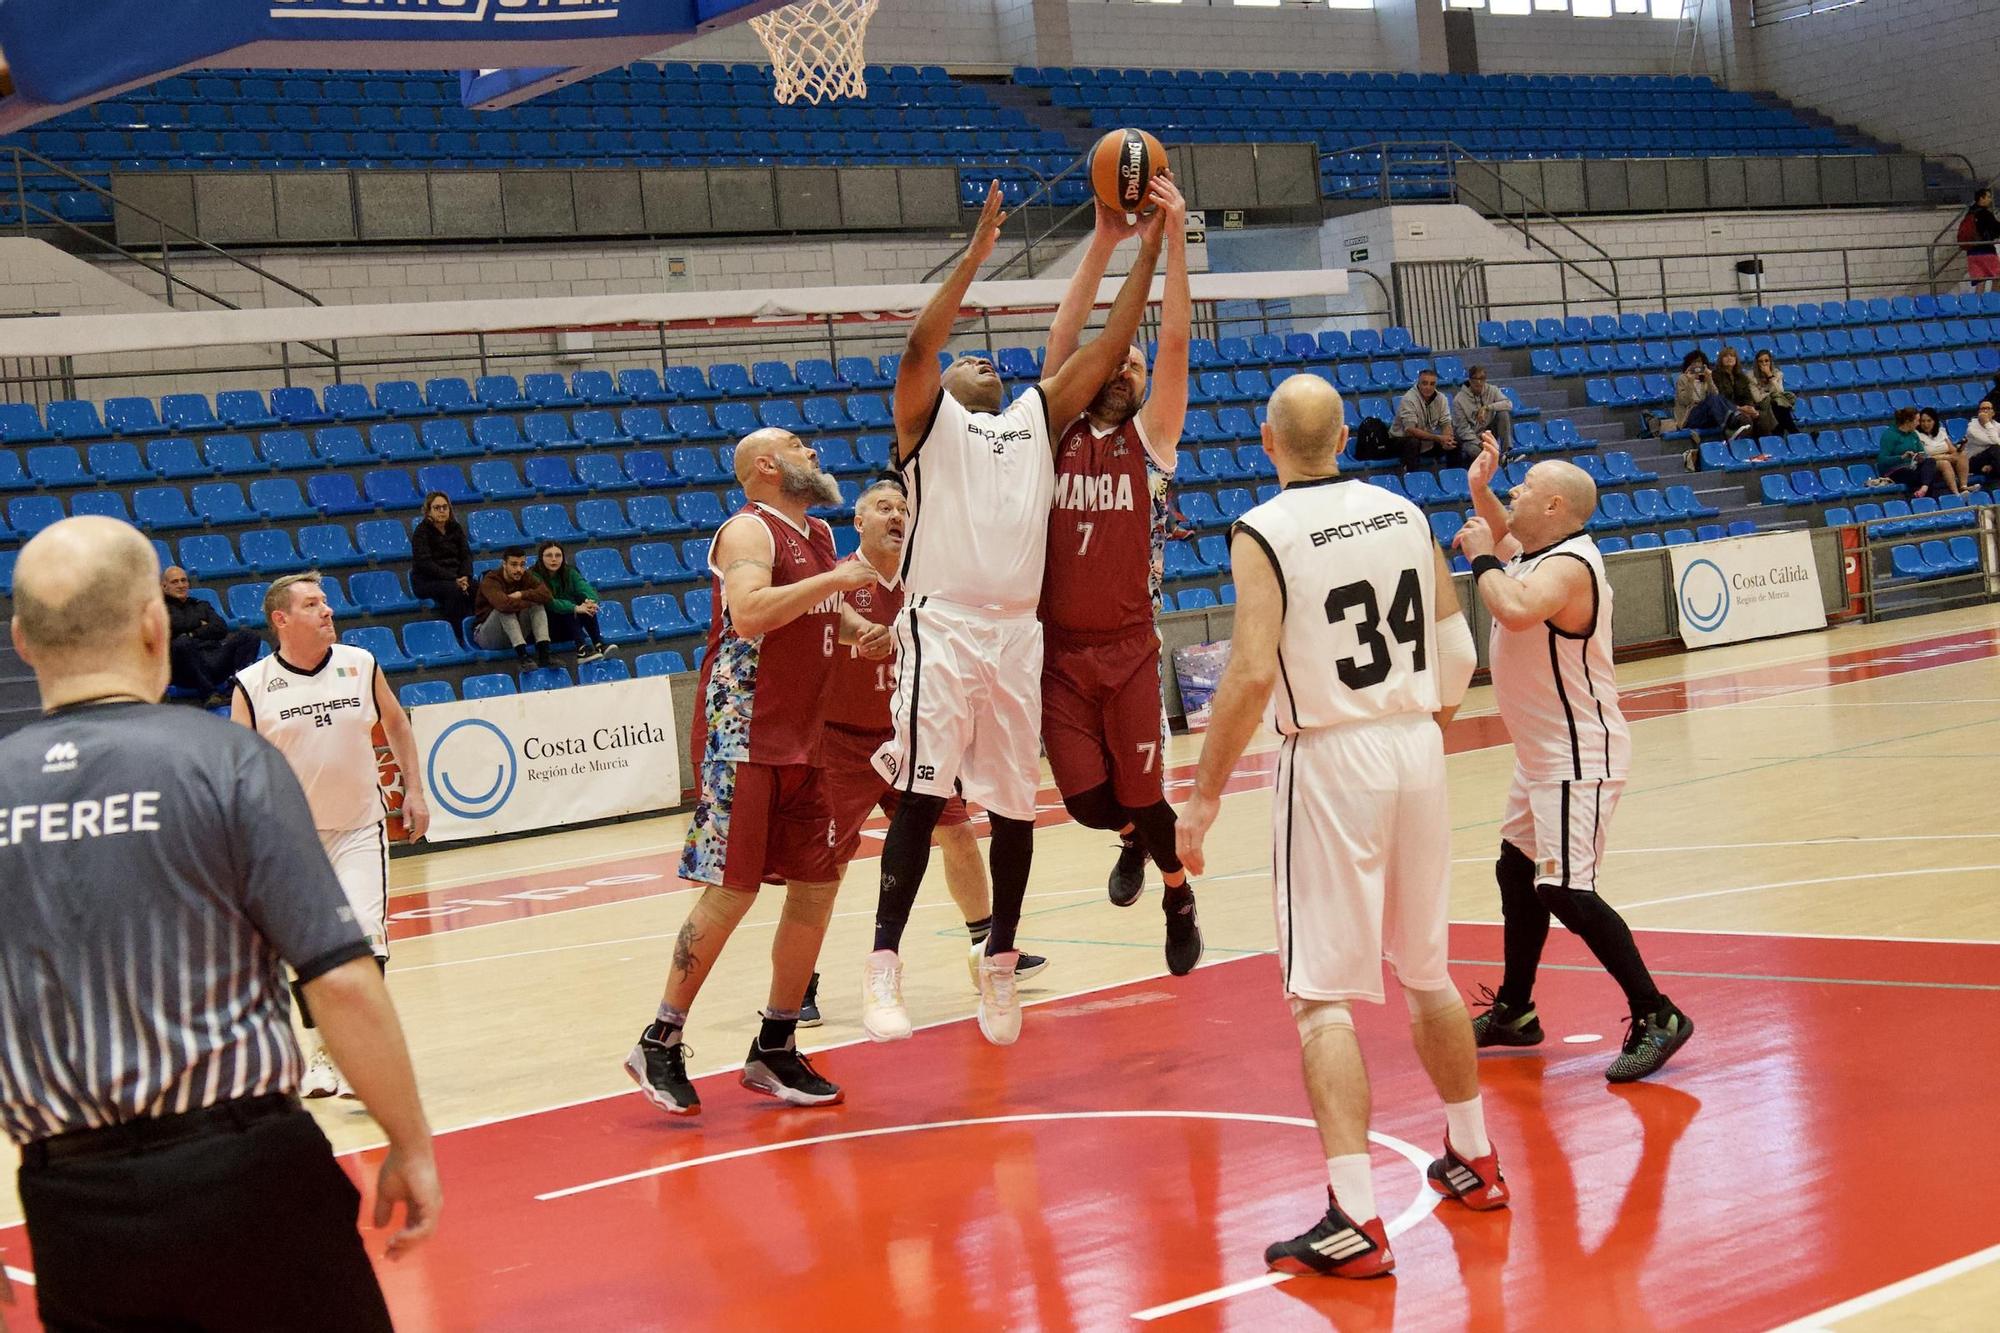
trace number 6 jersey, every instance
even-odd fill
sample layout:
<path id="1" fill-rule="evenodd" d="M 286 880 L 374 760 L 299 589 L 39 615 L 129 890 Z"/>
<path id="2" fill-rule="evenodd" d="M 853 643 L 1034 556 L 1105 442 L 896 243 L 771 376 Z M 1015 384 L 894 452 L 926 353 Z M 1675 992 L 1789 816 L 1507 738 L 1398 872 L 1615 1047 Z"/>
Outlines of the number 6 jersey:
<path id="1" fill-rule="evenodd" d="M 1289 484 L 1277 497 L 1248 511 L 1234 526 L 1261 544 L 1277 571 L 1285 601 L 1279 647 L 1279 681 L 1272 695 L 1269 722 L 1283 734 L 1418 713 L 1431 714 L 1440 707 L 1434 662 L 1436 546 L 1424 514 L 1415 504 L 1382 488 L 1336 476 Z"/>

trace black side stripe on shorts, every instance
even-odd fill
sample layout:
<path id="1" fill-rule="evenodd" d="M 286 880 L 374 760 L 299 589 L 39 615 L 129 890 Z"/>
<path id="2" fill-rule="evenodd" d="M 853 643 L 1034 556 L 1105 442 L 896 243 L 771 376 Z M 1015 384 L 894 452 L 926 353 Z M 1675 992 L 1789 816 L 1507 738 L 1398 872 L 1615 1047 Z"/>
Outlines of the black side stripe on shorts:
<path id="1" fill-rule="evenodd" d="M 1296 733 L 1286 738 L 1282 754 L 1285 783 L 1286 835 L 1284 853 L 1287 925 L 1283 966 L 1283 981 L 1285 990 L 1289 993 L 1297 925 L 1293 911 L 1293 887 L 1292 850 L 1295 838 L 1294 830 L 1295 814 L 1294 806 Z"/>
<path id="2" fill-rule="evenodd" d="M 378 915 L 382 930 L 381 946 L 384 952 L 379 957 L 386 960 L 388 946 L 388 915 L 387 911 L 389 871 L 389 856 L 386 839 L 386 819 L 375 824 L 378 837 L 378 862 L 380 869 L 380 909 Z"/>
<path id="3" fill-rule="evenodd" d="M 1601 803 L 1603 780 L 1595 782 L 1594 799 L 1592 845 L 1593 853 L 1592 860 L 1593 878 L 1590 889 L 1596 891 L 1595 879 L 1598 859 L 1596 852 L 1601 834 Z"/>
<path id="4" fill-rule="evenodd" d="M 1570 824 L 1571 814 L 1571 782 L 1563 780 L 1560 784 L 1559 826 L 1561 842 L 1561 870 L 1562 878 L 1560 887 L 1566 890 L 1571 888 Z"/>
<path id="5" fill-rule="evenodd" d="M 914 777 L 916 771 L 918 703 L 922 677 L 921 640 L 916 614 L 917 606 L 913 604 L 907 611 L 911 644 L 911 675 L 908 730 L 909 740 L 909 752 L 905 757 L 905 772 L 901 775 L 903 792 L 912 793 Z"/>
<path id="6" fill-rule="evenodd" d="M 907 579 L 913 558 L 917 533 L 921 518 L 921 477 L 917 456 L 913 454 L 902 466 L 901 472 L 907 492 L 907 503 L 910 516 L 898 575 L 899 581 Z"/>
<path id="7" fill-rule="evenodd" d="M 1564 710 L 1572 759 L 1573 775 L 1577 780 L 1582 778 L 1579 737 L 1574 710 L 1568 698 L 1561 674 L 1559 648 L 1561 640 L 1560 632 L 1549 624 L 1548 648 L 1552 678 L 1558 699 Z"/>

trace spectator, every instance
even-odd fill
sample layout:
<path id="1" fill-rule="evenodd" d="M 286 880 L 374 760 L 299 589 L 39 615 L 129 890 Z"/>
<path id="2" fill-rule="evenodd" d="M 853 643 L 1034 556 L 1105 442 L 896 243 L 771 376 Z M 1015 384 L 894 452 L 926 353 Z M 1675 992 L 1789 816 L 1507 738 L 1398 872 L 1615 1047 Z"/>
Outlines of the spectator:
<path id="1" fill-rule="evenodd" d="M 435 603 L 439 614 L 458 634 L 463 621 L 475 613 L 476 605 L 471 549 L 464 528 L 454 519 L 450 500 L 444 493 L 433 491 L 425 497 L 423 516 L 416 524 L 411 535 L 413 558 L 410 579 L 412 594 Z"/>
<path id="2" fill-rule="evenodd" d="M 1462 456 L 1475 455 L 1480 447 L 1480 434 L 1491 431 L 1500 442 L 1503 452 L 1511 447 L 1511 404 L 1502 390 L 1488 384 L 1483 366 L 1475 365 L 1468 368 L 1466 381 L 1453 397 L 1451 409 L 1453 429 L 1458 450 Z"/>
<path id="3" fill-rule="evenodd" d="M 1908 487 L 1913 496 L 1921 498 L 1940 482 L 1940 475 L 1936 464 L 1930 460 L 1915 429 L 1919 414 L 1915 408 L 1905 407 L 1896 411 L 1893 425 L 1884 428 L 1878 442 L 1877 471 L 1890 482 Z"/>
<path id="4" fill-rule="evenodd" d="M 1969 469 L 1961 451 L 1951 440 L 1941 423 L 1934 408 L 1924 408 L 1919 411 L 1917 432 L 1927 458 L 1934 463 L 1947 490 L 1954 494 L 1962 494 L 1969 486 Z"/>
<path id="5" fill-rule="evenodd" d="M 190 595 L 190 581 L 184 569 L 172 565 L 162 572 L 161 584 L 170 626 L 171 684 L 203 699 L 209 708 L 226 703 L 221 691 L 237 672 L 257 661 L 261 645 L 258 636 L 247 630 L 232 631 L 207 601 Z"/>
<path id="6" fill-rule="evenodd" d="M 1980 403 L 1976 417 L 1967 426 L 1963 441 L 1964 457 L 1969 473 L 1982 475 L 1989 490 L 2000 486 L 2000 419 L 1996 419 L 1996 406 L 1992 400 Z"/>
<path id="7" fill-rule="evenodd" d="M 1783 372 L 1776 367 L 1773 353 L 1766 349 L 1756 352 L 1749 380 L 1752 399 L 1759 412 L 1758 427 L 1760 434 L 1790 434 L 1797 428 L 1793 412 L 1796 397 L 1785 387 Z"/>
<path id="8" fill-rule="evenodd" d="M 616 646 L 605 642 L 600 632 L 598 617 L 599 606 L 596 590 L 566 558 L 566 550 L 559 541 L 546 540 L 538 548 L 533 574 L 550 592 L 548 607 L 550 638 L 578 643 L 578 662 L 592 661 L 617 651 Z"/>
<path id="9" fill-rule="evenodd" d="M 503 551 L 501 564 L 487 572 L 478 584 L 479 619 L 473 635 L 478 646 L 493 652 L 511 644 L 519 661 L 527 661 L 529 641 L 535 644 L 536 662 L 541 668 L 549 665 L 550 640 L 548 606 L 552 599 L 549 587 L 527 572 L 525 551 L 515 546 Z"/>
<path id="10" fill-rule="evenodd" d="M 1756 424 L 1759 412 L 1749 372 L 1742 364 L 1737 350 L 1732 345 L 1720 348 L 1712 373 L 1714 388 L 1753 428 Z"/>
<path id="11" fill-rule="evenodd" d="M 1988 390 L 1981 400 L 1982 403 L 1990 403 L 1995 406 L 1996 410 L 2000 410 L 2000 377 L 1997 377 L 1994 384 Z"/>
<path id="12" fill-rule="evenodd" d="M 1705 354 L 1698 350 L 1688 351 L 1676 383 L 1676 396 L 1669 429 L 1693 431 L 1698 442 L 1703 431 L 1723 433 L 1731 440 L 1757 427 L 1755 407 L 1739 407 L 1720 391 Z M 1694 470 L 1699 450 L 1691 449 L 1684 458 L 1689 471 Z"/>
<path id="13" fill-rule="evenodd" d="M 1403 395 L 1390 428 L 1393 443 L 1398 447 L 1406 470 L 1416 468 L 1425 453 L 1433 453 L 1439 465 L 1465 466 L 1467 457 L 1455 438 L 1450 404 L 1438 391 L 1436 373 L 1427 369 L 1419 374 L 1415 386 Z"/>
<path id="14" fill-rule="evenodd" d="M 1993 211 L 1993 190 L 1989 187 L 1981 187 L 1975 193 L 1972 204 L 1960 221 L 1956 238 L 1964 252 L 1967 267 L 1968 289 L 1978 293 L 1984 284 L 2000 290 L 2000 250 L 1996 250 L 1995 242 L 2000 239 L 2000 220 Z"/>

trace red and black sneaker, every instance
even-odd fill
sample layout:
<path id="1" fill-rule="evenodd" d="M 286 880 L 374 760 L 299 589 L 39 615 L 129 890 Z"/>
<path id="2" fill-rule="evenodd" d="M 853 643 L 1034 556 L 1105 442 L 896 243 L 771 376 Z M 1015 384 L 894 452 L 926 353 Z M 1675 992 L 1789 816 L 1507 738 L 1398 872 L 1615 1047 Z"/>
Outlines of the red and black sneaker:
<path id="1" fill-rule="evenodd" d="M 1329 1189 L 1327 1214 L 1310 1230 L 1290 1240 L 1271 1244 L 1264 1253 L 1268 1268 L 1294 1274 L 1313 1274 L 1358 1279 L 1389 1275 L 1394 1269 L 1394 1260 L 1380 1217 L 1357 1223 L 1341 1211 Z"/>
<path id="2" fill-rule="evenodd" d="M 1432 1189 L 1474 1210 L 1483 1211 L 1506 1207 L 1510 1200 L 1510 1191 L 1498 1166 L 1497 1149 L 1480 1158 L 1467 1160 L 1455 1151 L 1446 1137 L 1444 1157 L 1432 1161 L 1425 1174 Z"/>

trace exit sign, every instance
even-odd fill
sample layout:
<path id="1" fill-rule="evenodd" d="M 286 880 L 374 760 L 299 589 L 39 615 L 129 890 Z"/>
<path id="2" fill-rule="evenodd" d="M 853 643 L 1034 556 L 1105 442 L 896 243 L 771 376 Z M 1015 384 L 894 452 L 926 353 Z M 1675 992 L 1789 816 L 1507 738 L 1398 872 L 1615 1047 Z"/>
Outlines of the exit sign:
<path id="1" fill-rule="evenodd" d="M 1367 261 L 1369 257 L 1369 250 L 1366 246 L 1349 249 L 1349 263 L 1362 263 Z"/>

